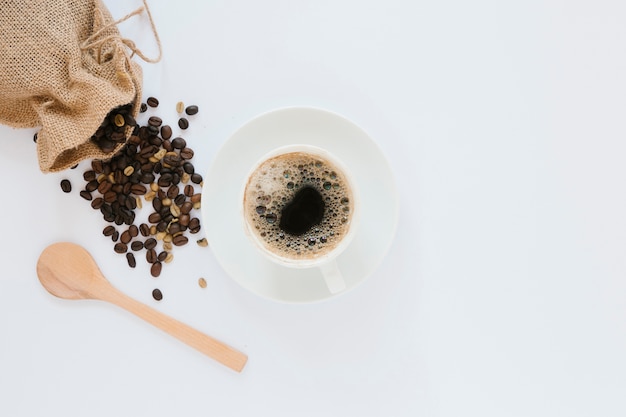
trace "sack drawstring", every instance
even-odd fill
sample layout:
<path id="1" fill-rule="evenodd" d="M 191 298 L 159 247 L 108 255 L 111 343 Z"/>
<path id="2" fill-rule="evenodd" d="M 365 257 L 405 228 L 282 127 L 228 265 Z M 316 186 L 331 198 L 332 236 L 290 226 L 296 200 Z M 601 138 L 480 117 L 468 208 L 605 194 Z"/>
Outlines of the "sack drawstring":
<path id="1" fill-rule="evenodd" d="M 81 50 L 85 50 L 98 47 L 97 59 L 98 63 L 101 63 L 100 57 L 102 48 L 105 43 L 114 39 L 118 39 L 132 51 L 131 58 L 136 54 L 144 61 L 150 63 L 156 63 L 160 61 L 162 56 L 162 48 L 159 36 L 146 0 L 143 1 L 144 6 L 133 11 L 120 19 L 107 24 L 88 37 L 80 46 Z M 158 56 L 155 58 L 149 58 L 145 56 L 132 40 L 116 35 L 111 35 L 98 39 L 103 32 L 129 19 L 130 18 L 143 12 L 145 10 L 148 16 L 152 31 L 158 46 Z"/>

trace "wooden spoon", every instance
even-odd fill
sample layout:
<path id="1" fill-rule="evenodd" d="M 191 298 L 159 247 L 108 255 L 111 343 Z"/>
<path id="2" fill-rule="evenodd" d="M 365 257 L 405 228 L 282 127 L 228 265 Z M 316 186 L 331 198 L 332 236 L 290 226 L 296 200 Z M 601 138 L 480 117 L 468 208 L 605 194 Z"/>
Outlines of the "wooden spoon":
<path id="1" fill-rule="evenodd" d="M 80 246 L 72 243 L 63 242 L 53 244 L 46 248 L 41 254 L 37 264 L 37 274 L 42 285 L 52 294 L 60 298 L 69 299 L 93 299 L 107 301 L 127 310 L 214 359 L 238 372 L 242 370 L 247 360 L 247 356 L 215 339 L 200 332 L 127 296 L 112 286 L 108 280 L 103 276 L 96 263 L 87 250 Z"/>

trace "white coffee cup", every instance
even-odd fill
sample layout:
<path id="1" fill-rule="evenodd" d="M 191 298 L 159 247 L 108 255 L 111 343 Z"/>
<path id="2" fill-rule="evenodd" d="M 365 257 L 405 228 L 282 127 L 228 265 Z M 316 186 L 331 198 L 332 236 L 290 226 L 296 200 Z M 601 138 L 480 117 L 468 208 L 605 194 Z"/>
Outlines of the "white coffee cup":
<path id="1" fill-rule="evenodd" d="M 245 234 L 262 255 L 273 262 L 288 268 L 318 268 L 330 292 L 334 294 L 343 291 L 347 286 L 336 261 L 337 257 L 347 248 L 354 236 L 358 227 L 359 217 L 359 203 L 358 194 L 355 183 L 349 171 L 341 161 L 324 149 L 315 146 L 298 144 L 280 147 L 269 152 L 259 159 L 250 170 L 244 181 L 241 194 L 241 216 Z M 296 153 L 303 153 L 327 162 L 338 172 L 350 194 L 349 215 L 349 221 L 341 238 L 334 242 L 334 247 L 330 248 L 320 255 L 296 258 L 279 254 L 277 248 L 270 248 L 263 240 L 252 223 L 250 208 L 250 195 L 246 196 L 252 181 L 256 174 L 258 169 L 263 166 L 266 161 L 281 156 Z M 324 218 L 328 215 L 328 207 L 325 207 Z"/>

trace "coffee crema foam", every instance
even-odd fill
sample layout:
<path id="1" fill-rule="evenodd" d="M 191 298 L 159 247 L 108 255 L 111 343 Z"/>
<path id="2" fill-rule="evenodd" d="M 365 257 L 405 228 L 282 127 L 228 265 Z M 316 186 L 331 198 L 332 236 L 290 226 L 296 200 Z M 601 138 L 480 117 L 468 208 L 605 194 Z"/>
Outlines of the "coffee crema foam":
<path id="1" fill-rule="evenodd" d="M 251 230 L 267 250 L 283 258 L 298 260 L 318 258 L 332 251 L 345 236 L 350 226 L 354 209 L 353 204 L 353 196 L 345 176 L 335 165 L 318 155 L 301 151 L 284 154 L 269 158 L 256 168 L 250 176 L 244 192 L 244 217 Z M 299 192 L 310 187 L 319 193 L 324 204 L 320 223 L 313 225 L 302 233 L 289 233 L 279 226 L 285 219 L 281 218 L 286 207 L 290 205 Z"/>

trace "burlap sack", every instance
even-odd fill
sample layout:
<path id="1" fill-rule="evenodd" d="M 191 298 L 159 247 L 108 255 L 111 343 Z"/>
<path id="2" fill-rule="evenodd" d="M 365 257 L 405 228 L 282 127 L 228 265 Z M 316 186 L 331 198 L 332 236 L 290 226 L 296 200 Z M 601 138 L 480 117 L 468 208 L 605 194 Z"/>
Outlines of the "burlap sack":
<path id="1" fill-rule="evenodd" d="M 106 159 L 112 155 L 103 153 L 90 139 L 112 108 L 130 103 L 134 105 L 133 116 L 137 116 L 140 106 L 142 90 L 142 68 L 132 60 L 128 50 L 129 41 L 122 39 L 109 11 L 100 0 L 3 0 L 0 12 L 0 122 L 15 127 L 41 127 L 38 133 L 37 146 L 40 169 L 44 172 L 63 170 L 85 159 L 98 158 Z"/>

